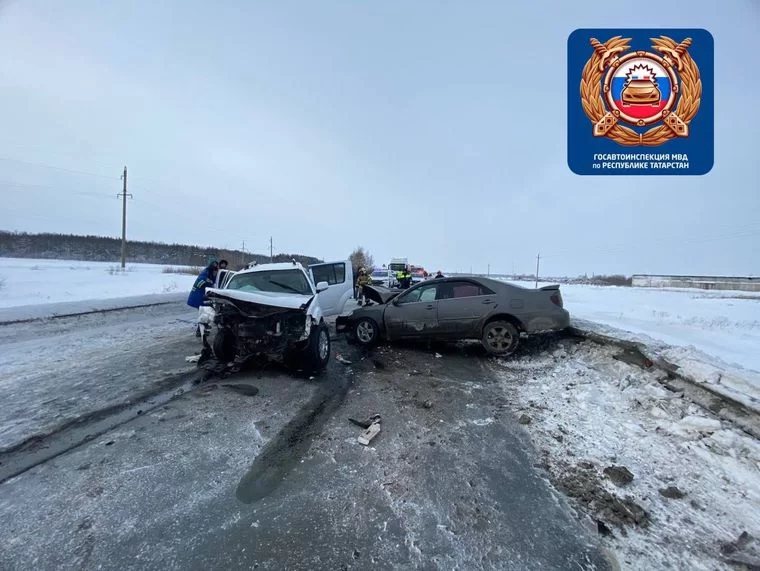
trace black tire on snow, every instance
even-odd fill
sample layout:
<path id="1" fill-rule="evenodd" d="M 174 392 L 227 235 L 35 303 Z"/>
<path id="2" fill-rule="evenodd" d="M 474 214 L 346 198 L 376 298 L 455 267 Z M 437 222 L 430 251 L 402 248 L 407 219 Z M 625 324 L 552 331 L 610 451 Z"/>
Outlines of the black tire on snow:
<path id="1" fill-rule="evenodd" d="M 374 345 L 378 342 L 379 334 L 379 328 L 376 322 L 372 318 L 364 317 L 358 320 L 354 325 L 352 332 L 355 339 L 360 346 L 369 347 Z"/>
<path id="2" fill-rule="evenodd" d="M 236 340 L 233 332 L 226 328 L 218 330 L 212 344 L 213 353 L 217 360 L 224 363 L 228 363 L 235 360 L 237 350 L 236 345 Z"/>
<path id="3" fill-rule="evenodd" d="M 305 367 L 311 372 L 319 372 L 326 368 L 330 358 L 331 348 L 330 331 L 325 323 L 320 323 L 320 325 L 312 329 L 307 346 L 303 354 Z"/>
<path id="4" fill-rule="evenodd" d="M 515 351 L 519 344 L 520 334 L 516 327 L 511 323 L 507 321 L 494 321 L 484 325 L 481 343 L 488 353 L 492 355 L 503 356 L 511 355 Z"/>

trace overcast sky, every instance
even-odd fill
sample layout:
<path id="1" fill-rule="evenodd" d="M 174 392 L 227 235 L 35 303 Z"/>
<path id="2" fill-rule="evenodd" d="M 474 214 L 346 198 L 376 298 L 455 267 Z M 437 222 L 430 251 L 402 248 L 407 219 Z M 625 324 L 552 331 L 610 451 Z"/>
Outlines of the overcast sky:
<path id="1" fill-rule="evenodd" d="M 366 247 L 379 263 L 401 255 L 432 270 L 491 272 L 534 271 L 537 251 L 542 253 L 542 274 L 636 273 L 760 274 L 759 96 L 760 10 L 754 0 L 678 0 L 653 10 L 633 10 L 628 3 L 592 1 L 472 2 L 415 1 L 201 1 L 0 0 L 0 229 L 121 236 L 120 175 L 124 164 L 129 168 L 129 238 L 188 243 L 267 251 L 270 234 L 276 251 L 299 252 L 327 259 L 344 259 L 357 244 Z M 577 27 L 652 27 L 707 27 L 716 39 L 716 159 L 712 173 L 701 177 L 583 177 L 572 174 L 566 163 L 566 41 Z"/>

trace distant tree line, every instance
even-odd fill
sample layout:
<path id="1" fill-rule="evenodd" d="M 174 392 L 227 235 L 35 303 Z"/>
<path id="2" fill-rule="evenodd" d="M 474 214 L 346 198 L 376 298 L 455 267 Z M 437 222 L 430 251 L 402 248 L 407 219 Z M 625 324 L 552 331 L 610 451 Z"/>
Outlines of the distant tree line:
<path id="1" fill-rule="evenodd" d="M 19 258 L 62 259 L 88 261 L 119 262 L 121 255 L 121 239 L 105 237 L 90 235 L 69 235 L 49 233 L 33 234 L 22 232 L 0 231 L 0 257 Z M 270 261 L 269 256 L 236 250 L 222 249 L 206 246 L 171 244 L 156 242 L 130 241 L 127 244 L 127 261 L 133 263 L 149 263 L 182 266 L 204 266 L 210 258 L 228 259 L 231 267 L 240 267 L 250 262 L 265 263 Z M 275 254 L 273 262 L 289 261 L 293 259 L 305 265 L 322 262 L 323 260 L 301 254 Z"/>

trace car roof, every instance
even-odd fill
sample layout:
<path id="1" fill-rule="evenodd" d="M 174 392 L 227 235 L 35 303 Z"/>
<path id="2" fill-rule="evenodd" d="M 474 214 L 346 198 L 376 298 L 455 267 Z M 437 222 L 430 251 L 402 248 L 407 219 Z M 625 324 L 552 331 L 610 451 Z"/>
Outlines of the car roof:
<path id="1" fill-rule="evenodd" d="M 446 283 L 458 281 L 471 281 L 485 285 L 485 284 L 506 285 L 511 285 L 504 282 L 489 277 L 474 275 L 457 275 L 455 276 L 449 276 L 441 278 L 436 278 L 420 283 Z"/>

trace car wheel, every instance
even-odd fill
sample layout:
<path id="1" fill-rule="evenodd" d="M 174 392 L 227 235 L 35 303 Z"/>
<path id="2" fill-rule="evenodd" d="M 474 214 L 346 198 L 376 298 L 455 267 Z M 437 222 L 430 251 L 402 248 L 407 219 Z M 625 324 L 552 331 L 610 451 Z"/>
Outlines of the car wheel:
<path id="1" fill-rule="evenodd" d="M 221 362 L 226 363 L 234 361 L 237 351 L 235 335 L 228 328 L 219 329 L 214 339 L 212 347 L 214 356 Z"/>
<path id="2" fill-rule="evenodd" d="M 369 318 L 362 318 L 354 325 L 354 335 L 358 344 L 362 346 L 371 346 L 378 342 L 377 341 L 379 336 L 379 329 L 375 321 Z"/>
<path id="3" fill-rule="evenodd" d="M 312 331 L 306 351 L 306 364 L 309 370 L 313 372 L 317 372 L 323 370 L 327 365 L 329 361 L 331 349 L 330 333 L 326 324 L 322 323 Z"/>
<path id="4" fill-rule="evenodd" d="M 503 356 L 512 354 L 516 349 L 519 343 L 519 332 L 515 326 L 511 323 L 506 321 L 494 321 L 487 324 L 484 328 L 481 343 L 489 354 Z"/>

